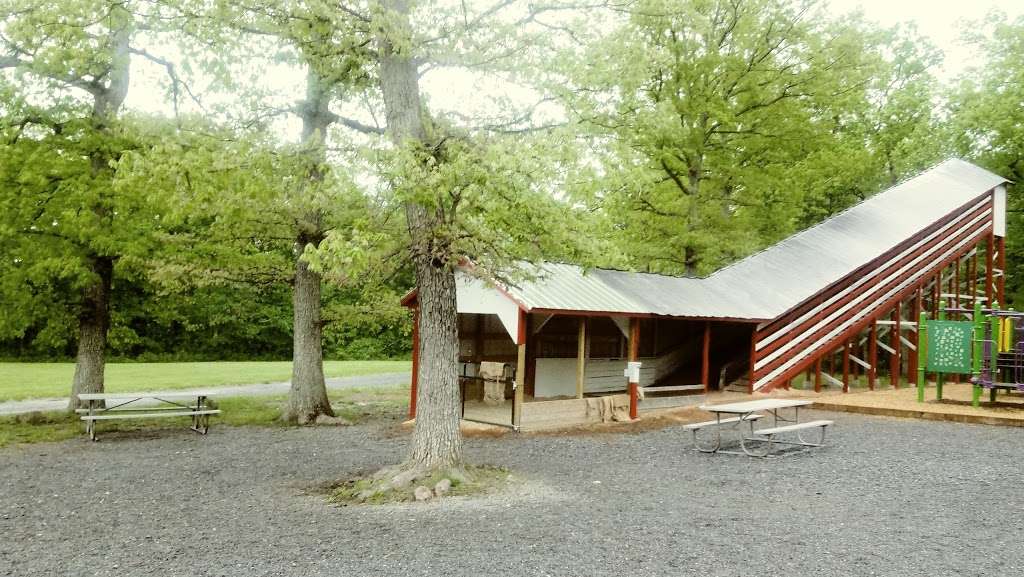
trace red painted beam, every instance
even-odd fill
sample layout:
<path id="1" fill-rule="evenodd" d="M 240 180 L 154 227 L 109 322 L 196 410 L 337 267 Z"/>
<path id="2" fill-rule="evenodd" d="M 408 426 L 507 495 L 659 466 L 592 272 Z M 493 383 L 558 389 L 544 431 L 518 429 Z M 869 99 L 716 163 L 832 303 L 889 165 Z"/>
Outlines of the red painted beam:
<path id="1" fill-rule="evenodd" d="M 832 326 L 825 326 L 817 329 L 812 333 L 806 330 L 796 330 L 793 337 L 782 339 L 763 351 L 769 349 L 773 350 L 787 341 L 807 342 L 813 343 L 832 330 Z M 912 255 L 907 255 L 907 259 L 915 258 L 934 246 L 951 247 L 973 235 L 977 235 L 981 230 L 966 229 L 951 239 L 938 239 L 931 245 L 922 247 Z M 757 373 L 764 374 L 770 372 L 788 360 L 796 352 L 803 350 L 799 347 L 793 347 L 790 351 L 773 360 L 768 364 L 758 369 Z M 882 296 L 905 280 L 897 277 L 883 284 L 875 284 L 868 294 Z M 829 313 L 825 311 L 802 323 L 801 327 L 809 327 L 825 319 Z M 847 304 L 855 297 L 851 294 L 833 305 L 830 309 L 836 309 Z M 933 265 L 941 269 L 958 257 L 963 251 L 946 258 L 944 262 Z M 917 284 L 904 289 L 899 295 L 901 300 L 917 289 Z M 837 344 L 844 339 L 838 335 L 829 340 Z M 864 320 L 858 325 L 862 328 L 867 325 L 868 320 Z M 885 310 L 876 304 L 876 310 Z M 936 252 L 941 252 L 949 248 L 941 248 Z M 898 300 L 890 297 L 889 302 Z"/>
<path id="2" fill-rule="evenodd" d="M 786 327 L 807 310 L 829 299 L 853 281 L 877 270 L 879 263 L 884 263 L 948 224 L 960 218 L 972 208 L 970 218 L 980 213 L 991 209 L 991 203 L 980 203 L 986 197 L 991 198 L 991 190 L 985 194 L 966 203 L 945 217 L 937 221 L 911 238 L 906 240 L 873 261 L 859 268 L 840 280 L 807 299 L 797 307 L 772 320 L 760 332 L 759 338 L 763 339 L 771 335 L 778 330 Z"/>
<path id="3" fill-rule="evenodd" d="M 918 327 L 912 340 L 914 346 L 913 350 L 908 351 L 908 367 L 907 372 L 909 385 L 914 385 L 917 381 L 918 364 L 920 343 L 920 327 Z M 923 305 L 923 298 L 920 286 L 914 295 L 911 322 L 915 323 L 919 322 L 921 312 Z"/>
<path id="4" fill-rule="evenodd" d="M 900 339 L 902 308 L 902 302 L 898 300 L 892 314 L 892 319 L 895 323 L 891 335 L 891 346 L 896 352 L 890 356 L 890 377 L 891 385 L 898 390 L 900 384 L 901 368 L 901 354 L 902 344 Z"/>
<path id="5" fill-rule="evenodd" d="M 953 238 L 945 237 L 937 237 L 930 242 L 903 256 L 884 269 L 878 269 L 871 273 L 871 277 L 878 279 L 875 284 L 867 283 L 867 287 L 862 290 L 851 292 L 797 325 L 792 327 L 789 332 L 794 335 L 802 334 L 809 327 L 843 307 L 866 291 L 876 291 L 880 281 L 926 252 L 938 246 L 948 245 L 952 246 L 973 234 L 977 234 L 977 229 L 962 229 Z M 788 338 L 783 337 L 761 348 L 756 354 L 758 360 L 770 354 L 787 342 Z M 981 207 L 970 215 L 967 220 L 981 215 L 987 208 Z M 769 332 L 759 331 L 758 338 L 764 340 L 776 331 Z M 808 305 L 802 308 L 801 315 L 818 305 Z M 899 279 L 887 282 L 884 286 L 891 286 L 898 283 Z M 974 225 L 977 226 L 990 226 L 990 223 Z"/>
<path id="6" fill-rule="evenodd" d="M 997 299 L 1001 308 L 1007 308 L 1005 293 L 1006 265 L 1006 246 L 1004 237 L 997 237 L 998 253 L 998 268 L 1001 272 L 997 282 Z"/>
<path id="7" fill-rule="evenodd" d="M 995 266 L 995 262 L 993 258 L 995 247 L 994 234 L 987 235 L 986 258 L 985 293 L 987 306 L 992 306 L 993 300 L 993 287 L 994 279 L 993 270 Z"/>
<path id="8" fill-rule="evenodd" d="M 815 359 L 814 368 L 815 374 L 814 389 L 816 393 L 821 391 L 822 378 L 821 373 L 821 356 L 819 356 Z"/>
<path id="9" fill-rule="evenodd" d="M 629 323 L 629 344 L 628 359 L 631 363 L 639 360 L 640 319 L 632 316 Z M 635 420 L 638 416 L 638 383 L 630 379 L 628 384 L 630 401 L 630 418 Z"/>
<path id="10" fill-rule="evenodd" d="M 845 393 L 849 391 L 850 372 L 850 351 L 851 345 L 850 341 L 844 342 L 843 351 L 843 376 L 842 380 L 843 384 L 843 392 Z"/>
<path id="11" fill-rule="evenodd" d="M 783 373 L 773 378 L 772 382 L 768 383 L 759 390 L 769 392 L 783 379 L 788 378 L 808 366 L 814 359 L 813 355 L 793 365 Z M 854 324 L 845 332 L 815 347 L 821 350 L 830 350 L 841 342 L 844 334 L 862 330 L 877 317 L 869 316 Z M 876 310 L 883 311 L 895 306 L 896 303 L 906 298 L 918 288 L 916 284 L 889 298 L 875 307 Z M 951 264 L 957 254 L 934 264 L 940 270 Z M 813 337 L 818 337 L 819 332 Z"/>
<path id="12" fill-rule="evenodd" d="M 870 390 L 874 390 L 876 384 L 877 374 L 877 321 L 872 321 L 870 325 L 868 346 L 869 348 L 869 363 L 871 367 L 868 372 L 868 384 Z"/>
<path id="13" fill-rule="evenodd" d="M 418 388 L 419 358 L 420 354 L 419 331 L 419 307 L 413 309 L 412 348 L 412 369 L 408 417 L 412 420 L 416 415 Z"/>

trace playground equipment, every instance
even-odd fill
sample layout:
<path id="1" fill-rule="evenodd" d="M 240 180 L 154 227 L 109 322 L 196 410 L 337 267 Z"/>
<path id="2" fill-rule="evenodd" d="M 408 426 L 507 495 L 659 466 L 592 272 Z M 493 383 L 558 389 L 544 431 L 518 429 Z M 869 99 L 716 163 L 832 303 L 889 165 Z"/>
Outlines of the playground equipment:
<path id="1" fill-rule="evenodd" d="M 922 350 L 919 359 L 917 389 L 919 402 L 923 402 L 925 393 L 925 372 L 936 373 L 936 398 L 942 400 L 943 374 L 971 375 L 972 391 L 972 405 L 978 408 L 984 389 L 989 391 L 991 401 L 995 401 L 998 389 L 1024 392 L 1024 313 L 996 308 L 984 309 L 979 303 L 972 309 L 940 307 L 939 319 L 929 320 L 923 312 L 919 319 L 920 342 Z M 971 320 L 947 320 L 946 314 L 969 316 Z"/>

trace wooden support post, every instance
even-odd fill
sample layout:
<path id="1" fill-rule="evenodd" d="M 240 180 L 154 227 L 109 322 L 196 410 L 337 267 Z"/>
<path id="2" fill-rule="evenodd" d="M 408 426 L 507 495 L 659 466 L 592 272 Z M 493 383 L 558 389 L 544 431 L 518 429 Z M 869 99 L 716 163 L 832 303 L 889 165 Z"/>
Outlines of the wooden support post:
<path id="1" fill-rule="evenodd" d="M 920 346 L 920 328 L 918 327 L 914 334 L 912 341 L 915 347 L 908 352 L 908 369 L 907 374 L 908 378 L 908 382 L 912 385 L 917 383 L 918 362 Z M 912 315 L 911 319 L 920 319 L 922 312 L 922 304 L 923 298 L 920 286 L 915 293 L 913 302 Z"/>
<path id="2" fill-rule="evenodd" d="M 474 340 L 473 362 L 479 363 L 483 360 L 484 336 L 485 315 L 479 313 L 476 317 Z"/>
<path id="3" fill-rule="evenodd" d="M 994 275 L 993 277 L 994 262 L 993 258 L 994 252 L 994 234 L 990 233 L 987 237 L 986 254 L 985 292 L 986 300 L 986 306 L 993 307 L 993 290 Z"/>
<path id="4" fill-rule="evenodd" d="M 515 389 L 513 401 L 513 428 L 518 431 L 522 424 L 522 413 L 525 393 L 527 358 L 527 343 L 528 337 L 527 324 L 528 314 L 521 310 L 519 314 L 519 322 L 517 344 L 517 361 L 515 375 Z"/>
<path id="5" fill-rule="evenodd" d="M 629 331 L 629 349 L 628 358 L 629 362 L 637 362 L 639 359 L 640 318 L 630 318 Z M 629 388 L 630 408 L 630 418 L 635 420 L 638 416 L 638 388 L 639 386 L 638 379 L 630 378 L 628 384 Z"/>
<path id="6" fill-rule="evenodd" d="M 1006 249 L 1004 237 L 997 237 L 998 265 L 1000 272 L 997 282 L 997 292 L 996 297 L 1001 308 L 1006 308 L 1005 291 L 1006 267 Z"/>
<path id="7" fill-rule="evenodd" d="M 874 390 L 877 377 L 877 321 L 872 321 L 869 331 L 868 351 L 869 363 L 871 367 L 868 372 L 868 385 L 870 390 Z"/>
<path id="8" fill-rule="evenodd" d="M 968 262 L 967 281 L 968 283 L 967 292 L 970 298 L 969 306 L 973 308 L 974 304 L 978 302 L 977 297 L 977 279 L 976 274 L 977 270 L 978 250 L 976 244 L 972 249 L 973 253 L 969 258 Z"/>
<path id="9" fill-rule="evenodd" d="M 899 388 L 899 382 L 901 374 L 901 357 L 900 359 L 901 343 L 900 338 L 901 324 L 902 302 L 897 302 L 892 314 L 892 319 L 894 323 L 891 330 L 891 346 L 895 352 L 890 357 L 890 375 L 891 385 L 895 388 Z"/>
<path id="10" fill-rule="evenodd" d="M 917 378 L 916 382 L 917 388 L 917 402 L 924 402 L 925 385 L 926 377 L 925 371 L 927 366 L 927 353 L 928 339 L 927 341 L 928 322 L 927 315 L 923 312 L 918 315 L 917 339 L 918 353 L 918 366 L 916 372 Z M 922 347 L 925 347 L 924 354 L 922 354 Z"/>
<path id="11" fill-rule="evenodd" d="M 534 315 L 524 315 L 526 319 L 526 347 L 524 392 L 524 396 L 535 396 L 536 349 L 538 343 L 537 339 L 532 338 L 537 330 L 537 321 L 540 319 Z"/>
<path id="12" fill-rule="evenodd" d="M 843 384 L 843 392 L 845 393 L 849 391 L 850 372 L 850 355 L 851 343 L 850 341 L 846 341 L 843 346 L 843 376 L 842 380 Z"/>
<path id="13" fill-rule="evenodd" d="M 419 358 L 419 307 L 413 309 L 412 346 L 412 368 L 410 392 L 410 398 L 408 414 L 408 419 L 414 419 L 416 415 L 418 388 Z"/>
<path id="14" fill-rule="evenodd" d="M 710 353 L 711 331 L 711 322 L 705 320 L 704 327 L 702 352 L 701 375 L 701 381 L 704 387 L 704 393 L 707 394 L 710 390 Z"/>
<path id="15" fill-rule="evenodd" d="M 748 378 L 748 394 L 752 394 L 754 389 L 754 384 L 756 375 L 755 366 L 756 353 L 757 331 L 757 327 L 752 327 L 750 342 L 750 360 Z"/>
<path id="16" fill-rule="evenodd" d="M 954 296 L 954 308 L 961 308 L 961 279 L 960 268 L 962 257 L 958 256 L 955 261 L 954 272 L 954 288 L 953 292 Z"/>
<path id="17" fill-rule="evenodd" d="M 821 363 L 822 365 L 822 360 L 821 356 L 816 358 L 814 366 L 815 375 L 814 386 L 814 392 L 821 392 L 822 375 L 821 377 L 822 370 Z"/>
<path id="18" fill-rule="evenodd" d="M 586 345 L 587 319 L 584 315 L 579 317 L 576 376 L 576 398 L 580 399 L 584 398 L 585 371 L 586 359 Z"/>
<path id="19" fill-rule="evenodd" d="M 936 274 L 933 285 L 932 294 L 932 307 L 931 316 L 933 320 L 938 318 L 939 311 L 941 304 L 941 288 L 942 276 L 941 271 Z"/>

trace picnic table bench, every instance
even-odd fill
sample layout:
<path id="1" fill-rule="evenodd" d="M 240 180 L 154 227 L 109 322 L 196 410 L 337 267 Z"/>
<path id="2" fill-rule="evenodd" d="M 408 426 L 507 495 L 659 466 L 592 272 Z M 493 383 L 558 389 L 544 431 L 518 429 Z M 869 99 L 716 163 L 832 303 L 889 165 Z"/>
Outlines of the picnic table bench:
<path id="1" fill-rule="evenodd" d="M 715 414 L 715 420 L 685 425 L 684 429 L 691 431 L 695 448 L 701 452 L 712 453 L 740 454 L 762 457 L 772 452 L 776 443 L 814 447 L 823 446 L 826 428 L 834 423 L 825 419 L 805 422 L 799 422 L 799 409 L 813 404 L 813 401 L 794 399 L 761 399 L 716 405 L 703 405 L 698 408 Z M 742 453 L 722 450 L 721 430 L 726 425 L 738 433 Z M 754 423 L 766 417 L 758 412 L 770 412 L 774 420 L 771 427 L 754 430 Z M 698 438 L 698 432 L 704 429 L 714 429 L 714 439 L 712 443 L 702 446 Z M 816 429 L 820 432 L 816 441 L 806 441 L 801 432 Z M 797 441 L 775 438 L 778 434 L 797 433 Z M 780 409 L 793 409 L 792 420 L 779 415 Z M 749 425 L 749 435 L 744 434 L 742 428 L 743 422 Z M 725 418 L 722 415 L 734 415 Z M 762 450 L 756 447 L 767 447 Z"/>
<path id="2" fill-rule="evenodd" d="M 191 430 L 201 434 L 208 433 L 210 415 L 220 414 L 220 410 L 209 407 L 208 400 L 213 396 L 211 392 L 197 392 L 106 393 L 83 393 L 78 395 L 79 400 L 87 402 L 85 408 L 76 409 L 86 425 L 86 432 L 91 440 L 97 441 L 96 428 L 97 421 L 140 418 L 191 417 Z"/>

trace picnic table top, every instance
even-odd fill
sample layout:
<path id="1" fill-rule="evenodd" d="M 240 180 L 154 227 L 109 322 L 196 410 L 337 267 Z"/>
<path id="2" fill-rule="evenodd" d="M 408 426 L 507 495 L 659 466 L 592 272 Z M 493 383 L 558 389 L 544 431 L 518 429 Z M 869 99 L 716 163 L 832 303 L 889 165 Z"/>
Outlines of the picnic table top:
<path id="1" fill-rule="evenodd" d="M 813 404 L 813 401 L 796 399 L 761 399 L 757 400 L 746 401 L 716 405 L 701 405 L 699 409 L 716 413 L 727 413 L 744 414 L 758 411 L 805 406 Z"/>
<path id="2" fill-rule="evenodd" d="M 138 392 L 116 393 L 81 393 L 77 395 L 80 400 L 101 400 L 105 401 L 116 400 L 159 399 L 196 399 L 200 397 L 211 397 L 217 394 L 210 391 L 157 391 L 155 392 Z"/>

